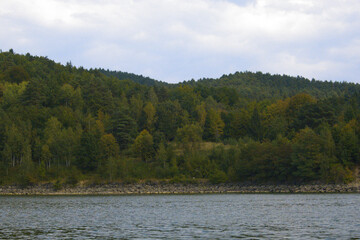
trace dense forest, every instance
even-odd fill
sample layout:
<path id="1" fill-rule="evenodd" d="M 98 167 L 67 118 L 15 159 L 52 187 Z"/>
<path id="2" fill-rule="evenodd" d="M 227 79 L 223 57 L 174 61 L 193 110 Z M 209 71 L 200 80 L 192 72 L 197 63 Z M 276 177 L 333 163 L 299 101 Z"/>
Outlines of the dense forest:
<path id="1" fill-rule="evenodd" d="M 356 177 L 360 162 L 360 85 L 346 82 L 325 82 L 290 76 L 247 72 L 238 72 L 215 79 L 204 79 L 187 81 L 177 84 L 169 84 L 138 75 L 101 69 L 88 69 L 72 66 L 71 62 L 64 66 L 45 57 L 17 54 L 11 50 L 0 53 L 0 184 L 29 184 L 54 181 L 63 184 L 75 184 L 81 181 L 103 182 L 148 180 L 159 179 L 176 182 L 207 180 L 213 182 L 300 183 L 313 182 L 340 183 L 353 181 Z"/>

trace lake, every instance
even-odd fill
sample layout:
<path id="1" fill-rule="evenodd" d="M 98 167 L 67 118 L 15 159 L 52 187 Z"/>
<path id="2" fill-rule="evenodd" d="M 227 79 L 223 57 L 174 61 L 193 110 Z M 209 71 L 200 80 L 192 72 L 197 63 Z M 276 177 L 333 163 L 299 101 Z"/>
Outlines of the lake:
<path id="1" fill-rule="evenodd" d="M 210 194 L 206 195 L 145 195 L 121 196 L 0 196 L 0 239 L 137 239 L 230 239 L 234 238 L 257 239 L 279 239 L 283 238 L 300 239 L 352 239 L 360 238 L 360 194 Z"/>

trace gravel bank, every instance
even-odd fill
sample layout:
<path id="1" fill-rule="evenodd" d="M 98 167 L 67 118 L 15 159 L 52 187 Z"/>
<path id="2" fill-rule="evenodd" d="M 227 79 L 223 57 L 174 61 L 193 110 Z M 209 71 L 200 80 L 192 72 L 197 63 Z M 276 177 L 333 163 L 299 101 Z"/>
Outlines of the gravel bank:
<path id="1" fill-rule="evenodd" d="M 46 183 L 27 187 L 13 186 L 0 186 L 0 195 L 110 195 L 145 194 L 192 194 L 215 193 L 360 193 L 360 184 L 334 185 L 324 185 L 320 184 L 316 185 L 257 185 L 234 183 L 215 184 L 205 183 L 193 183 L 189 184 L 177 183 L 138 183 L 132 184 L 118 183 L 108 184 L 88 185 L 66 186 L 61 187 L 60 189 L 55 187 L 53 183 Z"/>

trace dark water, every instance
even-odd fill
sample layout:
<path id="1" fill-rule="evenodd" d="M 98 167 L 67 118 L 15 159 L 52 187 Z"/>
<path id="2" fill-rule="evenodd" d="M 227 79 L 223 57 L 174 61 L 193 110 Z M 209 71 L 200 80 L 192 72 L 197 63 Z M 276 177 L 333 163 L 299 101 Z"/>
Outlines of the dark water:
<path id="1" fill-rule="evenodd" d="M 279 194 L 275 195 L 267 194 L 233 194 L 229 195 L 160 195 L 138 196 L 67 196 L 45 197 L 0 197 L 0 239 L 132 239 L 191 239 L 195 238 L 206 239 L 229 239 L 233 238 L 260 239 L 354 239 L 360 238 L 360 194 Z"/>

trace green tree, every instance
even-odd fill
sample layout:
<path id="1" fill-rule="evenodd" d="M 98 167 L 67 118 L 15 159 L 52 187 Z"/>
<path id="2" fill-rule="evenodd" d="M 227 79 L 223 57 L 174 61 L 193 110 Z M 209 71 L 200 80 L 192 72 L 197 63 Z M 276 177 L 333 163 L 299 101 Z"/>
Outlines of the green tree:
<path id="1" fill-rule="evenodd" d="M 29 82 L 23 82 L 19 84 L 13 83 L 5 83 L 2 94 L 2 105 L 6 107 L 19 105 L 21 101 L 21 97 L 25 90 L 28 83 Z"/>
<path id="2" fill-rule="evenodd" d="M 158 103 L 157 110 L 157 119 L 156 126 L 159 131 L 163 132 L 167 140 L 173 140 L 175 137 L 177 129 L 181 126 L 183 120 L 181 116 L 185 114 L 179 103 L 175 101 L 176 102 L 170 101 L 166 101 L 159 104 Z"/>
<path id="3" fill-rule="evenodd" d="M 258 107 L 255 107 L 252 114 L 250 121 L 249 128 L 249 135 L 255 139 L 256 140 L 262 140 L 263 134 L 263 130 L 262 126 L 259 112 L 257 108 Z"/>
<path id="4" fill-rule="evenodd" d="M 84 132 L 81 136 L 79 148 L 78 147 L 77 153 L 76 164 L 78 168 L 86 172 L 92 171 L 96 170 L 99 164 L 100 156 L 99 140 L 97 136 L 93 133 L 89 132 Z"/>
<path id="5" fill-rule="evenodd" d="M 130 100 L 130 109 L 131 117 L 136 120 L 138 120 L 140 119 L 143 108 L 143 104 L 144 104 L 140 96 L 132 96 Z"/>
<path id="6" fill-rule="evenodd" d="M 223 130 L 225 126 L 225 124 L 222 119 L 221 116 L 220 111 L 211 108 L 208 113 L 207 116 L 207 120 L 205 124 L 205 130 L 204 134 L 207 139 L 218 141 L 222 135 L 223 134 Z"/>
<path id="7" fill-rule="evenodd" d="M 295 138 L 293 140 L 294 147 L 292 159 L 293 163 L 296 168 L 294 175 L 300 180 L 306 181 L 319 179 L 320 175 L 320 169 L 322 157 L 321 150 L 321 140 L 317 134 L 311 129 L 307 127 L 296 134 Z"/>
<path id="8" fill-rule="evenodd" d="M 193 151 L 197 149 L 199 149 L 199 143 L 201 142 L 202 138 L 202 130 L 200 126 L 193 124 L 188 124 L 183 127 L 178 129 L 176 139 L 178 144 L 186 151 Z"/>
<path id="9" fill-rule="evenodd" d="M 31 125 L 24 123 L 18 126 L 13 123 L 12 125 L 6 128 L 5 133 L 5 143 L 4 148 L 2 153 L 3 157 L 10 167 L 14 167 L 18 165 L 22 165 L 23 162 L 31 158 L 31 147 L 30 143 Z"/>
<path id="10" fill-rule="evenodd" d="M 148 102 L 144 107 L 144 109 L 143 110 L 146 116 L 146 127 L 150 132 L 153 128 L 154 124 L 156 120 L 156 115 L 155 117 L 156 111 L 156 110 L 151 102 Z"/>
<path id="11" fill-rule="evenodd" d="M 134 146 L 134 150 L 141 158 L 141 159 L 147 163 L 152 159 L 154 155 L 153 138 L 151 134 L 146 130 L 143 130 L 137 137 L 134 142 L 133 148 Z"/>
<path id="12" fill-rule="evenodd" d="M 200 105 L 196 106 L 197 120 L 197 121 L 201 127 L 204 127 L 206 119 L 206 113 L 207 115 L 206 111 L 205 104 L 203 101 Z"/>
<path id="13" fill-rule="evenodd" d="M 27 85 L 25 90 L 22 96 L 22 101 L 27 105 L 35 105 L 39 107 L 42 106 L 46 106 L 47 104 L 48 97 L 51 96 L 49 87 L 45 82 L 44 80 L 39 78 L 34 78 L 36 79 L 31 79 L 31 80 Z"/>
<path id="14" fill-rule="evenodd" d="M 28 81 L 30 80 L 30 76 L 26 70 L 21 66 L 11 66 L 5 73 L 5 75 L 4 80 L 7 81 L 18 84 L 24 81 Z"/>
<path id="15" fill-rule="evenodd" d="M 127 149 L 130 144 L 132 144 L 137 133 L 137 123 L 128 115 L 123 111 L 120 110 L 116 112 L 116 113 L 112 115 L 110 128 L 109 130 L 113 135 L 118 143 L 121 150 Z"/>
<path id="16" fill-rule="evenodd" d="M 73 87 L 69 84 L 64 84 L 60 89 L 60 101 L 64 103 L 66 107 L 71 105 L 71 101 L 74 95 L 75 95 L 75 91 Z"/>
<path id="17" fill-rule="evenodd" d="M 104 134 L 100 139 L 100 148 L 102 153 L 101 154 L 102 159 L 109 159 L 110 157 L 114 157 L 114 158 L 118 157 L 119 153 L 119 147 L 114 136 L 111 134 Z"/>
<path id="18" fill-rule="evenodd" d="M 161 142 L 159 146 L 159 148 L 156 155 L 156 158 L 158 165 L 162 167 L 162 168 L 166 168 L 166 166 L 168 159 L 167 153 L 164 143 Z"/>
<path id="19" fill-rule="evenodd" d="M 359 164 L 360 162 L 359 138 L 360 137 L 356 136 L 355 130 L 357 126 L 355 120 L 352 120 L 344 126 L 340 128 L 339 140 L 337 144 L 337 155 L 338 157 L 342 162 L 345 166 L 350 166 L 353 164 Z"/>

